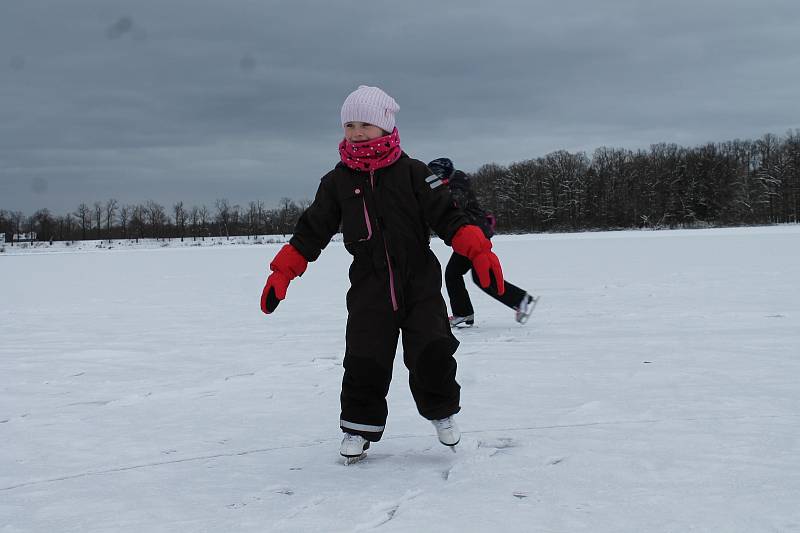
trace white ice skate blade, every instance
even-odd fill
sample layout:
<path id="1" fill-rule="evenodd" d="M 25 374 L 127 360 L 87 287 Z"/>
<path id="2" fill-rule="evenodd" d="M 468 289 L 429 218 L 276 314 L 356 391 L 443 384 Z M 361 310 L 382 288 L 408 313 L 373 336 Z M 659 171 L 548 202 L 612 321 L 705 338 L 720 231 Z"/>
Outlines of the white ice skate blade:
<path id="1" fill-rule="evenodd" d="M 532 296 L 531 302 L 528 309 L 526 314 L 521 316 L 517 323 L 525 324 L 529 319 L 535 308 L 540 300 L 541 296 Z"/>
<path id="2" fill-rule="evenodd" d="M 454 453 L 456 452 L 456 448 L 461 441 L 460 438 L 456 443 L 452 444 L 448 444 L 440 440 L 439 443 L 451 449 Z"/>
<path id="3" fill-rule="evenodd" d="M 357 463 L 366 458 L 367 454 L 366 452 L 365 452 L 360 455 L 356 456 L 344 456 L 344 465 L 347 466 Z"/>

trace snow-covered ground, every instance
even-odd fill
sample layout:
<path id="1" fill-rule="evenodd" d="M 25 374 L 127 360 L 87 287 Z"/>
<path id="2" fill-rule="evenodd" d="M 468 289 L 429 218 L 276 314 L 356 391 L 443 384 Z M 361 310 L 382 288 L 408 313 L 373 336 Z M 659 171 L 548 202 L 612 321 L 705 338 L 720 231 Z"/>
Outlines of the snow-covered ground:
<path id="1" fill-rule="evenodd" d="M 476 328 L 455 332 L 462 342 L 458 355 L 464 437 L 455 454 L 437 442 L 433 429 L 414 409 L 401 359 L 397 357 L 386 435 L 360 464 L 345 467 L 339 456 L 338 399 L 344 343 L 346 274 L 349 255 L 335 242 L 289 289 L 288 298 L 271 317 L 262 316 L 257 306 L 267 264 L 280 244 L 112 250 L 97 253 L 0 253 L 0 532 L 342 532 L 346 531 L 683 532 L 800 532 L 800 225 L 764 228 L 497 237 L 494 243 L 508 279 L 543 297 L 528 325 L 515 324 L 512 313 L 470 286 L 476 310 Z M 443 262 L 449 251 L 438 239 L 433 246 Z"/>
<path id="2" fill-rule="evenodd" d="M 71 253 L 78 252 L 116 250 L 145 250 L 165 248 L 189 248 L 272 244 L 288 242 L 291 235 L 260 235 L 256 236 L 240 236 L 195 238 L 187 237 L 182 240 L 178 238 L 164 239 L 126 239 L 67 241 L 56 241 L 50 242 L 44 241 L 8 243 L 0 241 L 0 254 L 13 255 L 39 253 Z M 341 233 L 334 236 L 334 242 L 341 241 Z"/>

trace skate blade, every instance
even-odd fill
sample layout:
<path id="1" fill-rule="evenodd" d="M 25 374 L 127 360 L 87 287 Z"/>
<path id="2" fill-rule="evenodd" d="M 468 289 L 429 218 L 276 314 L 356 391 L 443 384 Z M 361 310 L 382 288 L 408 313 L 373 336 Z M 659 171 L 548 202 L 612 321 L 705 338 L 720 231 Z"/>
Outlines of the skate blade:
<path id="1" fill-rule="evenodd" d="M 527 313 L 519 318 L 518 323 L 524 324 L 528 321 L 530 317 L 537 305 L 541 297 L 542 296 L 532 297 L 531 303 Z"/>
<path id="2" fill-rule="evenodd" d="M 344 458 L 344 465 L 347 466 L 357 463 L 366 458 L 367 454 L 366 452 L 365 452 L 360 455 L 356 456 L 343 456 Z"/>
<path id="3" fill-rule="evenodd" d="M 441 441 L 439 441 L 441 444 L 447 447 L 454 453 L 456 453 L 456 448 L 457 446 L 460 442 L 460 440 L 453 444 L 448 444 Z"/>

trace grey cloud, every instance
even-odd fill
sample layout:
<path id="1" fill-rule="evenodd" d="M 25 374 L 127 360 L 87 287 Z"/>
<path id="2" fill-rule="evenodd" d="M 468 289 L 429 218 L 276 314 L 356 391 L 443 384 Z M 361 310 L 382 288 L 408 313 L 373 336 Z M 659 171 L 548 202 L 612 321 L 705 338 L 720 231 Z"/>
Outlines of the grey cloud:
<path id="1" fill-rule="evenodd" d="M 490 4 L 475 1 L 325 2 L 232 0 L 224 4 L 182 0 L 143 0 L 109 3 L 104 0 L 9 2 L 0 21 L 0 50 L 5 50 L 7 67 L 0 74 L 0 152 L 0 208 L 71 208 L 75 198 L 92 195 L 121 197 L 151 188 L 153 199 L 185 190 L 184 202 L 220 196 L 226 190 L 251 198 L 310 197 L 320 176 L 335 162 L 339 105 L 346 94 L 362 83 L 382 86 L 400 102 L 398 120 L 404 147 L 421 160 L 448 154 L 469 170 L 489 161 L 506 163 L 560 149 L 590 150 L 599 145 L 642 147 L 660 140 L 687 144 L 781 132 L 800 123 L 796 97 L 800 85 L 797 26 L 800 21 L 800 7 L 795 1 L 769 0 L 761 3 L 716 0 L 655 2 L 571 0 L 557 3 L 504 0 Z"/>
<path id="2" fill-rule="evenodd" d="M 109 39 L 117 39 L 121 37 L 127 33 L 132 32 L 133 28 L 133 21 L 130 17 L 124 16 L 115 22 L 107 29 L 106 33 Z"/>

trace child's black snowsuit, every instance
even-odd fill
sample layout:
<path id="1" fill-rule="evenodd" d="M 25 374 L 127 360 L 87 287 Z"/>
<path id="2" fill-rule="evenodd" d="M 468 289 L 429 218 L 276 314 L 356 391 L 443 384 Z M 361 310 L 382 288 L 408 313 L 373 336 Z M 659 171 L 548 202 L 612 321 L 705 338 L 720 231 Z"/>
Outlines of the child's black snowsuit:
<path id="1" fill-rule="evenodd" d="M 429 246 L 431 228 L 448 244 L 458 228 L 468 223 L 468 219 L 452 200 L 448 188 L 419 161 L 402 154 L 401 158 L 390 166 L 371 172 L 355 171 L 340 163 L 322 179 L 313 203 L 300 217 L 290 243 L 309 261 L 315 260 L 341 226 L 345 247 L 354 256 L 349 272 L 351 286 L 347 294 L 348 315 L 341 401 L 341 429 L 349 433 L 360 434 L 372 442 L 381 439 L 387 416 L 386 400 L 399 333 L 403 333 L 404 362 L 409 371 L 410 388 L 420 414 L 427 419 L 439 419 L 458 413 L 460 388 L 456 380 L 456 362 L 453 356 L 459 343 L 450 332 L 445 303 L 441 294 L 441 266 Z"/>

